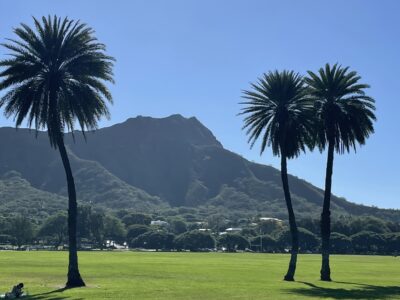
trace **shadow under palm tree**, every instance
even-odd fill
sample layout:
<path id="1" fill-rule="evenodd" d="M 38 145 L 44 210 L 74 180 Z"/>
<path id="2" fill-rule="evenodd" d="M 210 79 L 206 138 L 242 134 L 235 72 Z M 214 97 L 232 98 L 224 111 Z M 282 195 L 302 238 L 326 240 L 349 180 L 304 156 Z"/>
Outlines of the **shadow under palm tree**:
<path id="1" fill-rule="evenodd" d="M 62 288 L 48 292 L 38 294 L 28 295 L 22 299 L 37 300 L 41 299 L 46 300 L 62 300 L 71 299 L 71 297 L 58 294 L 63 292 L 66 290 L 68 290 L 68 288 Z M 75 298 L 75 300 L 83 300 L 83 298 Z"/>
<path id="2" fill-rule="evenodd" d="M 327 298 L 340 299 L 393 299 L 391 298 L 400 295 L 400 286 L 378 286 L 358 283 L 346 282 L 336 282 L 336 283 L 352 285 L 358 286 L 354 289 L 336 288 L 323 287 L 319 286 L 312 283 L 304 282 L 298 282 L 310 287 L 308 288 L 290 289 L 288 293 L 309 297 Z"/>

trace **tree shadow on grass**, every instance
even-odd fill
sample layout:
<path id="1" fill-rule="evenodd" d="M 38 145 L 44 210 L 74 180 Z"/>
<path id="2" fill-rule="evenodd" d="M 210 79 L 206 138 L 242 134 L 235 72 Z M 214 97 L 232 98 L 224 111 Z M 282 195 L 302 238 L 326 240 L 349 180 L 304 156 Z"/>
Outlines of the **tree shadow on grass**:
<path id="1" fill-rule="evenodd" d="M 66 288 L 62 288 L 48 292 L 38 294 L 28 295 L 22 298 L 22 299 L 33 300 L 62 300 L 71 299 L 71 297 L 62 295 L 59 294 L 63 292 L 68 289 Z M 75 300 L 83 300 L 83 298 L 75 298 Z"/>
<path id="2" fill-rule="evenodd" d="M 395 296 L 400 297 L 400 286 L 378 286 L 359 283 L 345 282 L 336 282 L 336 283 L 352 285 L 357 287 L 353 289 L 335 288 L 324 287 L 318 286 L 312 283 L 304 282 L 298 282 L 310 287 L 308 288 L 290 289 L 288 293 L 309 297 L 327 298 L 340 299 L 354 299 L 352 300 L 361 299 L 390 299 Z"/>

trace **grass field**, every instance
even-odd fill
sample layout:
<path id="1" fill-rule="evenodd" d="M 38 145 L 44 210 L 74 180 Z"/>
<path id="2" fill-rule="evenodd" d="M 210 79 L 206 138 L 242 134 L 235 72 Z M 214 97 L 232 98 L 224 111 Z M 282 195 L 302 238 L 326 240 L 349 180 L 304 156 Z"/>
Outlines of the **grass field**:
<path id="1" fill-rule="evenodd" d="M 332 256 L 333 282 L 327 283 L 318 280 L 320 257 L 316 255 L 303 255 L 299 257 L 296 282 L 284 282 L 282 278 L 286 269 L 289 255 L 263 254 L 187 253 L 102 252 L 79 252 L 81 272 L 89 287 L 62 291 L 58 291 L 65 282 L 67 252 L 0 252 L 0 291 L 4 294 L 12 285 L 23 281 L 30 296 L 24 299 L 140 299 L 400 299 L 400 258 L 376 256 Z"/>

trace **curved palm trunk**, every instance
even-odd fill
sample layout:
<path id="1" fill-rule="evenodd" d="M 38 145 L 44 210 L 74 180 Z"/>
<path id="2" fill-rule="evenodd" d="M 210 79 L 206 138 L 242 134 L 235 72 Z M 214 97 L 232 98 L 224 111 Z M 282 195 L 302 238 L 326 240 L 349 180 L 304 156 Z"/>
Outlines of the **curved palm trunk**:
<path id="1" fill-rule="evenodd" d="M 74 180 L 68 156 L 64 143 L 62 135 L 57 141 L 57 145 L 59 149 L 66 175 L 68 188 L 68 195 L 69 199 L 68 204 L 68 225 L 69 247 L 69 256 L 68 279 L 65 287 L 69 288 L 85 286 L 85 284 L 81 277 L 78 266 L 77 245 L 76 230 L 77 232 L 77 203 L 75 187 Z"/>
<path id="2" fill-rule="evenodd" d="M 320 273 L 321 280 L 326 281 L 331 281 L 329 257 L 330 253 L 330 243 L 331 225 L 330 214 L 331 216 L 330 207 L 331 194 L 332 178 L 333 169 L 334 151 L 334 143 L 329 141 L 328 150 L 327 165 L 326 169 L 325 188 L 324 198 L 323 209 L 321 216 L 321 223 L 322 253 L 322 265 Z"/>
<path id="3" fill-rule="evenodd" d="M 292 242 L 291 256 L 287 273 L 284 278 L 284 280 L 289 281 L 294 281 L 294 277 L 296 268 L 297 261 L 297 257 L 299 245 L 298 238 L 298 231 L 294 213 L 290 194 L 288 181 L 287 168 L 287 160 L 285 155 L 281 155 L 281 176 L 283 187 L 285 199 L 287 207 L 289 220 L 290 230 Z"/>

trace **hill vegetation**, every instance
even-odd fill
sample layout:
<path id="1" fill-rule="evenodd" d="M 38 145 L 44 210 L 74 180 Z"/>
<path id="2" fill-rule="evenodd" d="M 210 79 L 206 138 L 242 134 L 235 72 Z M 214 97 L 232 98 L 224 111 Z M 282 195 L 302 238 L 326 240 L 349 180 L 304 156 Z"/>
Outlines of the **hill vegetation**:
<path id="1" fill-rule="evenodd" d="M 100 129 L 93 134 L 87 134 L 88 143 L 75 131 L 75 142 L 70 134 L 65 138 L 76 180 L 78 201 L 108 210 L 126 209 L 150 213 L 157 211 L 166 211 L 180 207 L 191 207 L 201 219 L 214 214 L 219 213 L 237 218 L 260 215 L 285 219 L 287 214 L 283 198 L 279 171 L 272 167 L 250 162 L 238 155 L 225 149 L 210 131 L 195 118 L 184 118 L 180 114 L 160 119 L 140 116 L 110 127 Z M 11 209 L 18 206 L 29 207 L 29 202 L 35 203 L 39 193 L 45 202 L 54 202 L 54 205 L 45 206 L 43 216 L 52 213 L 52 209 L 66 196 L 66 182 L 61 162 L 56 151 L 52 150 L 45 134 L 39 132 L 37 140 L 34 133 L 26 129 L 0 128 L 0 137 L 3 142 L 0 152 L 0 176 L 14 170 L 19 173 L 17 182 L 24 182 L 25 188 L 14 194 L 0 195 Z M 299 218 L 316 217 L 320 215 L 320 208 L 323 198 L 323 191 L 307 182 L 294 176 L 289 176 L 294 205 Z M 365 216 L 369 215 L 400 223 L 400 211 L 370 207 L 349 202 L 342 198 L 332 197 L 332 208 L 334 217 L 345 216 Z M 10 210 L 2 210 L 0 214 L 4 214 Z"/>

